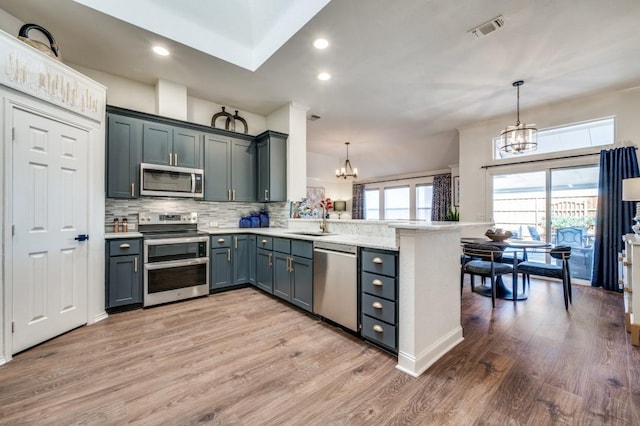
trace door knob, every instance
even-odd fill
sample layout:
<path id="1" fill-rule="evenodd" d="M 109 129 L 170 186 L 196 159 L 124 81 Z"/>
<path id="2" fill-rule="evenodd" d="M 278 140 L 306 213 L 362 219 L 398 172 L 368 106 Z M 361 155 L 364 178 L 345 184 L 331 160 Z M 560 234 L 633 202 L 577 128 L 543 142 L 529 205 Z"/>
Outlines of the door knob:
<path id="1" fill-rule="evenodd" d="M 89 239 L 89 235 L 85 234 L 79 234 L 78 236 L 74 238 L 76 240 L 80 242 L 81 242 L 85 241 Z"/>

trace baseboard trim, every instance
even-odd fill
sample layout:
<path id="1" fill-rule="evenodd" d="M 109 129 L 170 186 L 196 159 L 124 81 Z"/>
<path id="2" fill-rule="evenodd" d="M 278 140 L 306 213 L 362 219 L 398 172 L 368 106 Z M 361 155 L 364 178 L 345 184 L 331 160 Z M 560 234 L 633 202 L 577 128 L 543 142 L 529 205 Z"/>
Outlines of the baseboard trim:
<path id="1" fill-rule="evenodd" d="M 433 344 L 428 347 L 415 357 L 406 353 L 400 351 L 398 354 L 398 363 L 396 366 L 397 369 L 414 377 L 418 377 L 423 373 L 434 363 L 454 347 L 464 340 L 462 327 L 458 326 Z"/>
<path id="2" fill-rule="evenodd" d="M 94 318 L 91 324 L 96 323 L 109 317 L 106 311 L 102 311 L 102 312 L 94 316 Z"/>

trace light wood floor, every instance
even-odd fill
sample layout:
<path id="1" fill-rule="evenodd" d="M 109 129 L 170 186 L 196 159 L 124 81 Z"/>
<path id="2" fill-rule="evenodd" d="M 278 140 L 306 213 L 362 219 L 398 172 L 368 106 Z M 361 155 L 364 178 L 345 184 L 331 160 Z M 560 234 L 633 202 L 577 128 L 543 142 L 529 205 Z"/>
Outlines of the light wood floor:
<path id="1" fill-rule="evenodd" d="M 640 350 L 628 344 L 620 295 L 574 285 L 574 302 L 568 313 L 564 309 L 560 285 L 533 280 L 530 299 L 516 304 L 499 300 L 493 312 L 490 300 L 465 289 L 462 299 L 465 340 L 417 379 L 395 370 L 396 359 L 347 334 L 314 319 L 254 289 L 247 288 L 155 308 L 111 315 L 107 320 L 71 332 L 15 356 L 12 361 L 0 367 L 0 424 L 124 424 L 316 425 L 407 424 L 425 425 L 516 424 L 640 424 Z"/>

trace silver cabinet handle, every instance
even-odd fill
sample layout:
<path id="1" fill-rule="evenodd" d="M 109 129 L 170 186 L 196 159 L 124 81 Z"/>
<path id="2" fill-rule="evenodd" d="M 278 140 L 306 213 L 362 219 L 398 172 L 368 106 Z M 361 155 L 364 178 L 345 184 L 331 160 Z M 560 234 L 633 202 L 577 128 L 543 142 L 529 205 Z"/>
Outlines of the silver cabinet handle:
<path id="1" fill-rule="evenodd" d="M 272 253 L 269 253 L 268 256 L 269 261 L 268 266 L 271 267 L 272 267 L 273 263 L 272 262 Z"/>
<path id="2" fill-rule="evenodd" d="M 234 248 L 237 249 L 238 249 L 238 241 L 237 236 L 234 236 Z"/>
<path id="3" fill-rule="evenodd" d="M 174 155 L 174 165 L 177 166 L 178 166 L 178 155 L 176 152 Z"/>
<path id="4" fill-rule="evenodd" d="M 134 272 L 138 272 L 138 257 L 136 257 L 138 256 L 134 257 Z"/>
<path id="5" fill-rule="evenodd" d="M 131 183 L 131 196 L 134 197 L 135 197 L 135 184 L 133 183 Z"/>
<path id="6" fill-rule="evenodd" d="M 376 286 L 381 286 L 383 285 L 382 281 L 378 279 L 374 279 L 372 282 L 373 285 Z"/>
<path id="7" fill-rule="evenodd" d="M 120 249 L 126 249 L 130 248 L 130 244 L 126 243 L 123 243 L 119 245 Z"/>
<path id="8" fill-rule="evenodd" d="M 268 201 L 269 199 L 269 191 L 270 190 L 266 189 L 264 191 L 264 199 Z"/>
<path id="9" fill-rule="evenodd" d="M 170 153 L 168 154 L 169 158 L 169 165 L 173 165 L 172 162 L 172 157 L 173 159 L 172 154 L 173 153 Z"/>
<path id="10" fill-rule="evenodd" d="M 235 189 L 232 189 L 232 201 L 235 201 L 236 197 L 235 193 Z"/>
<path id="11" fill-rule="evenodd" d="M 231 251 L 229 248 L 227 251 L 227 261 L 230 262 L 231 260 Z"/>
<path id="12" fill-rule="evenodd" d="M 384 331 L 383 327 L 377 324 L 375 326 L 374 324 L 372 328 L 375 332 L 382 333 Z"/>
<path id="13" fill-rule="evenodd" d="M 232 200 L 231 195 L 231 189 L 228 189 L 228 200 L 230 201 Z"/>
<path id="14" fill-rule="evenodd" d="M 373 302 L 372 305 L 373 308 L 378 309 L 382 309 L 383 307 L 383 305 L 379 302 Z"/>
<path id="15" fill-rule="evenodd" d="M 264 238 L 262 241 L 261 239 L 261 244 L 265 245 L 267 242 L 266 238 L 265 240 Z"/>
<path id="16" fill-rule="evenodd" d="M 218 240 L 218 244 L 219 243 L 221 244 L 225 242 L 225 239 L 223 238 L 219 238 Z"/>
<path id="17" fill-rule="evenodd" d="M 383 261 L 380 257 L 376 257 L 372 259 L 372 262 L 376 264 L 382 264 L 383 262 Z"/>

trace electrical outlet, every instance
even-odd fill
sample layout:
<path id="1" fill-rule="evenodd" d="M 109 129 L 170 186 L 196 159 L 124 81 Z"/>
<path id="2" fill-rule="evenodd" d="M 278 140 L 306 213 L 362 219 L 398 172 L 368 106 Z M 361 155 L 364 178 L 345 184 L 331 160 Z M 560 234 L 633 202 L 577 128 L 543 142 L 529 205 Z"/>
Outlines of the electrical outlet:
<path id="1" fill-rule="evenodd" d="M 128 230 L 130 231 L 134 231 L 136 229 L 136 225 L 135 223 L 132 223 L 128 224 Z"/>
<path id="2" fill-rule="evenodd" d="M 218 222 L 216 221 L 210 221 L 209 223 L 209 227 L 218 227 Z"/>

